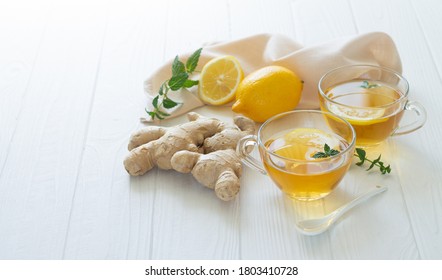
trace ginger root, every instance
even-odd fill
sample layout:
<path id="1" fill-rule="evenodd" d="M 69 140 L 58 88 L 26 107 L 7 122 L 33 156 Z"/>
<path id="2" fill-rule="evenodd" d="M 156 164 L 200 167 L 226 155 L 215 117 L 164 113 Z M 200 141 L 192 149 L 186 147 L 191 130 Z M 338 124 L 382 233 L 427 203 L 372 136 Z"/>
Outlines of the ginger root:
<path id="1" fill-rule="evenodd" d="M 137 132 L 132 135 L 128 147 L 130 152 L 124 161 L 124 165 L 127 171 L 131 175 L 142 175 L 156 166 L 162 169 L 171 169 L 170 160 L 173 155 L 178 151 L 185 150 L 197 152 L 201 151 L 201 147 L 205 139 L 216 134 L 222 130 L 224 125 L 222 122 L 216 119 L 202 118 L 193 115 L 195 113 L 189 113 L 191 121 L 174 127 L 164 128 L 155 126 L 147 127 Z"/>
<path id="2" fill-rule="evenodd" d="M 211 152 L 220 150 L 231 149 L 235 150 L 238 141 L 243 137 L 247 135 L 255 133 L 255 122 L 250 119 L 246 117 L 240 116 L 235 116 L 234 119 L 234 125 L 230 125 L 224 124 L 222 131 L 215 134 L 215 135 L 204 140 L 203 147 L 206 154 Z"/>
<path id="3" fill-rule="evenodd" d="M 128 173 L 135 176 L 144 174 L 156 166 L 162 169 L 173 169 L 182 173 L 192 173 L 196 180 L 208 188 L 214 189 L 217 196 L 223 200 L 231 200 L 238 194 L 240 186 L 239 179 L 241 175 L 241 162 L 235 151 L 238 140 L 246 135 L 255 133 L 255 123 L 248 118 L 239 116 L 234 118 L 234 125 L 229 125 L 217 119 L 204 117 L 196 113 L 190 112 L 187 116 L 190 122 L 168 128 L 156 126 L 150 126 L 140 130 L 132 135 L 127 148 L 131 151 L 124 161 L 124 165 Z"/>
<path id="4" fill-rule="evenodd" d="M 214 190 L 218 198 L 227 201 L 232 200 L 238 193 L 240 188 L 241 162 L 233 149 L 226 149 L 212 152 L 208 154 L 204 154 L 188 151 L 179 151 L 172 157 L 171 162 L 172 168 L 177 171 L 183 173 L 187 173 L 191 172 L 194 177 L 198 182 L 207 187 Z"/>

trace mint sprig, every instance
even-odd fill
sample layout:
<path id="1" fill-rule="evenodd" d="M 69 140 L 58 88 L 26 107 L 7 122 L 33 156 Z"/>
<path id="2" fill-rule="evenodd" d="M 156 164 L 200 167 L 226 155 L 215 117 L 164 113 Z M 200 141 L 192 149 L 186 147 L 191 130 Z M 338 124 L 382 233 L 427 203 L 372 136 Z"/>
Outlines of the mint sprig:
<path id="1" fill-rule="evenodd" d="M 371 160 L 366 157 L 366 151 L 361 148 L 356 148 L 356 152 L 354 156 L 358 157 L 360 161 L 355 165 L 361 166 L 363 165 L 365 161 L 369 162 L 371 163 L 367 170 L 368 171 L 372 169 L 375 166 L 379 167 L 381 173 L 383 174 L 390 173 L 391 169 L 390 165 L 386 166 L 384 166 L 384 162 L 380 161 L 381 157 L 381 153 L 375 160 Z"/>
<path id="2" fill-rule="evenodd" d="M 339 154 L 339 151 L 337 150 L 331 149 L 328 144 L 324 144 L 324 152 L 319 152 L 315 153 L 312 157 L 316 159 L 321 158 L 325 158 L 333 156 Z"/>
<path id="3" fill-rule="evenodd" d="M 369 82 L 365 80 L 366 81 L 363 81 L 361 86 L 359 87 L 367 89 L 378 87 L 379 87 L 379 85 L 374 83 L 369 83 Z"/>
<path id="4" fill-rule="evenodd" d="M 386 166 L 384 164 L 381 160 L 381 153 L 375 160 L 371 160 L 366 157 L 366 152 L 364 149 L 360 148 L 356 148 L 356 152 L 354 156 L 359 158 L 360 161 L 355 164 L 361 167 L 366 161 L 370 163 L 370 166 L 365 170 L 367 171 L 371 170 L 373 167 L 377 166 L 382 174 L 390 173 L 391 169 L 390 165 Z M 333 156 L 339 154 L 339 151 L 332 149 L 326 144 L 324 144 L 324 151 L 315 153 L 312 157 L 315 158 L 325 158 Z"/>
<path id="5" fill-rule="evenodd" d="M 153 121 L 156 118 L 161 120 L 170 115 L 162 109 L 170 109 L 175 107 L 179 105 L 180 103 L 173 100 L 168 97 L 169 91 L 175 91 L 179 90 L 183 88 L 190 88 L 196 85 L 200 82 L 196 80 L 189 79 L 189 77 L 195 70 L 199 60 L 202 49 L 201 47 L 192 54 L 189 57 L 185 63 L 181 61 L 177 55 L 174 60 L 172 64 L 172 77 L 164 82 L 160 87 L 158 94 L 152 101 L 153 110 L 149 111 L 145 109 L 146 113 L 150 116 Z"/>

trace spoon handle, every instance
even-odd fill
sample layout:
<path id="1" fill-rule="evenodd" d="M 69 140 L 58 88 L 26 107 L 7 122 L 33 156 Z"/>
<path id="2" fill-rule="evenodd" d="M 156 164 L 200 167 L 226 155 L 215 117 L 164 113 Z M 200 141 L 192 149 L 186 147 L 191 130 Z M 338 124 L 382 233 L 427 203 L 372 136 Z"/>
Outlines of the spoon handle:
<path id="1" fill-rule="evenodd" d="M 361 195 L 353 200 L 347 204 L 333 211 L 334 215 L 332 219 L 334 221 L 341 217 L 341 216 L 349 210 L 363 202 L 374 196 L 383 192 L 387 190 L 388 188 L 384 186 L 376 186 L 376 189 L 370 191 L 366 193 Z"/>

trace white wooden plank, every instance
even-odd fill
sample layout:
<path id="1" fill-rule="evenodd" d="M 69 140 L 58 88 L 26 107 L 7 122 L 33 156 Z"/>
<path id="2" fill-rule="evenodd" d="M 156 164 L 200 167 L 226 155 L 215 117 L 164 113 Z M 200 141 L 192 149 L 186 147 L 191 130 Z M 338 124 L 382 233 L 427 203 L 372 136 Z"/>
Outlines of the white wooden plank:
<path id="1" fill-rule="evenodd" d="M 289 37 L 294 37 L 295 33 L 294 19 L 290 7 L 290 1 L 287 0 L 273 1 L 264 0 L 258 1 L 249 0 L 245 1 L 234 1 L 230 0 L 226 1 L 230 12 L 229 17 L 229 25 L 230 33 L 232 38 L 238 38 L 245 37 L 261 33 L 276 33 L 285 35 Z"/>
<path id="2" fill-rule="evenodd" d="M 319 0 L 301 0 L 292 2 L 292 11 L 293 15 L 296 39 L 298 41 L 306 46 L 311 46 L 323 43 L 336 38 L 352 35 L 357 33 L 357 28 L 355 25 L 354 19 L 351 8 L 347 0 L 342 0 L 327 1 Z"/>
<path id="3" fill-rule="evenodd" d="M 338 227 L 330 232 L 316 237 L 308 237 L 300 236 L 295 230 L 293 224 L 296 219 L 322 214 L 332 210 L 342 203 L 369 189 L 378 181 L 392 183 L 392 177 L 383 178 L 376 174 L 365 174 L 354 167 L 341 184 L 340 188 L 333 195 L 321 202 L 303 204 L 286 199 L 279 202 L 279 207 L 262 207 L 264 213 L 259 212 L 258 217 L 265 217 L 274 210 L 279 214 L 266 222 L 253 224 L 259 229 L 252 229 L 244 234 L 248 237 L 240 239 L 250 241 L 250 245 L 242 241 L 241 248 L 248 248 L 244 251 L 251 253 L 248 257 L 261 258 L 309 258 L 363 258 L 363 256 L 371 256 L 379 258 L 392 258 L 398 251 L 384 251 L 382 241 L 376 242 L 367 246 L 367 239 L 347 238 L 353 235 L 360 235 L 364 228 L 368 234 L 369 230 L 376 231 L 376 227 L 367 227 L 364 220 L 373 220 L 373 217 L 382 216 L 383 210 L 391 208 L 389 204 L 379 202 L 372 206 L 376 210 L 364 211 L 359 210 L 352 219 L 347 219 L 348 227 Z M 334 37 L 353 34 L 356 30 L 353 19 L 351 9 L 346 1 L 336 2 L 315 1 L 311 2 L 302 1 L 293 3 L 295 26 L 304 26 L 312 17 L 319 18 L 321 28 L 312 33 L 308 32 L 304 34 L 298 31 L 296 35 L 301 34 L 303 43 L 308 45 L 326 41 Z M 401 215 L 397 217 L 390 217 L 384 224 L 392 222 L 390 226 L 384 227 L 385 233 L 392 233 L 398 228 L 404 228 L 403 233 L 393 243 L 402 250 L 403 244 L 407 244 L 412 252 L 416 252 L 406 214 Z M 399 214 L 405 209 L 401 197 L 395 198 L 400 192 L 394 190 L 394 185 L 393 190 L 389 192 L 389 197 L 393 197 L 395 208 Z M 259 243 L 249 236 L 251 231 L 263 235 L 257 240 L 266 240 L 265 252 L 259 252 Z M 254 185 L 264 184 L 255 178 L 249 178 L 248 182 L 254 181 Z M 281 220 L 276 229 L 268 221 Z M 327 21 L 338 17 L 338 23 Z M 359 181 L 365 176 L 370 176 L 368 180 Z M 269 229 L 275 230 L 269 236 Z M 268 199 L 272 196 L 268 195 L 262 197 Z M 250 211 L 256 211 L 256 207 L 252 207 Z M 352 246 L 361 250 L 351 250 Z M 268 205 L 260 201 L 259 205 Z M 250 217 L 249 212 L 244 217 Z M 282 221 L 292 221 L 286 224 Z M 412 253 L 408 258 L 414 258 Z M 325 14 L 321 17 L 321 11 Z M 269 248 L 274 248 L 270 252 Z M 378 213 L 373 216 L 374 212 Z"/>
<path id="4" fill-rule="evenodd" d="M 420 174 L 421 179 L 410 182 L 406 199 L 417 199 L 410 208 L 410 214 L 414 221 L 418 221 L 417 234 L 419 241 L 425 248 L 422 252 L 422 257 L 428 259 L 442 259 L 442 236 L 441 232 L 442 224 L 442 206 L 440 202 L 442 198 L 441 183 L 442 176 L 439 171 L 442 164 L 442 153 L 436 148 L 442 131 L 439 122 L 442 117 L 442 113 L 438 105 L 442 101 L 439 93 L 442 89 L 442 53 L 441 49 L 442 43 L 438 27 L 442 23 L 440 16 L 442 5 L 439 1 L 431 1 L 423 3 L 411 1 L 411 9 L 415 11 L 420 29 L 427 44 L 429 61 L 420 65 L 418 70 L 411 66 L 409 72 L 413 69 L 417 75 L 413 82 L 413 99 L 418 100 L 426 106 L 429 118 L 424 128 L 425 132 L 419 132 L 419 139 L 423 139 L 422 145 L 413 149 L 404 148 L 408 150 L 408 160 L 404 160 L 407 169 L 413 169 Z M 418 162 L 414 161 L 416 152 L 420 154 L 418 158 L 423 161 Z M 423 182 L 422 178 L 429 178 Z M 414 65 L 418 61 L 412 61 Z M 426 148 L 423 153 L 422 147 Z M 434 67 L 430 62 L 434 62 Z M 421 195 L 422 191 L 426 195 Z"/>
<path id="5" fill-rule="evenodd" d="M 396 162 L 397 157 L 391 150 L 389 142 L 370 151 L 370 158 L 374 158 L 381 154 L 384 161 L 392 165 L 393 173 L 386 175 L 382 175 L 376 170 L 368 172 L 356 166 L 352 167 L 344 184 L 345 194 L 340 197 L 346 197 L 346 201 L 373 188 L 377 185 L 385 186 L 389 188 L 387 192 L 369 201 L 355 209 L 331 231 L 333 258 L 340 259 L 417 259 L 419 255 L 407 213 L 407 209 L 404 203 L 398 178 L 399 174 Z M 326 205 L 327 212 L 333 211 L 338 205 Z M 390 236 L 388 242 L 383 238 L 376 238 L 376 236 Z"/>
<path id="6" fill-rule="evenodd" d="M 189 250 L 197 246 L 190 241 L 180 243 L 189 247 L 179 250 L 168 239 L 177 240 L 181 236 L 195 236 L 194 232 L 201 227 L 200 223 L 190 223 L 190 229 L 183 227 L 182 231 L 170 232 L 167 227 L 162 233 L 163 226 L 182 227 L 174 224 L 181 222 L 180 217 L 189 211 L 178 206 L 174 208 L 166 205 L 177 198 L 183 200 L 180 185 L 172 184 L 177 187 L 177 193 L 166 191 L 166 195 L 162 199 L 163 188 L 171 187 L 167 180 L 180 174 L 171 171 L 167 172 L 154 170 L 139 178 L 129 178 L 122 165 L 122 160 L 127 153 L 125 149 L 129 135 L 139 126 L 138 117 L 142 114 L 145 103 L 142 82 L 150 73 L 163 62 L 163 51 L 167 42 L 172 46 L 187 41 L 184 37 L 176 37 L 177 41 L 166 41 L 165 27 L 170 28 L 171 38 L 175 38 L 175 32 L 182 29 L 182 23 L 185 19 L 180 5 L 171 3 L 155 4 L 149 3 L 145 6 L 140 2 L 133 2 L 125 6 L 115 5 L 111 8 L 101 63 L 106 66 L 100 71 L 83 164 L 80 181 L 77 192 L 66 251 L 65 258 L 122 258 L 184 258 L 204 254 L 208 258 L 212 252 L 208 246 L 214 240 L 210 239 L 201 244 L 201 239 L 195 240 L 202 250 Z M 90 172 L 89 167 L 95 165 L 102 166 L 102 172 Z M 92 207 L 81 207 L 93 201 L 98 205 Z M 95 229 L 92 233 L 83 230 L 91 226 Z M 197 199 L 196 194 L 190 194 L 190 201 Z M 197 186 L 195 193 L 201 192 L 201 187 L 192 181 Z M 192 214 L 197 218 L 205 212 Z M 164 212 L 169 217 L 168 221 L 163 219 Z M 110 107 L 119 109 L 115 110 L 102 110 Z M 94 192 L 90 189 L 93 181 Z M 168 17 L 173 19 L 167 24 Z M 185 176 L 188 180 L 193 179 L 189 176 Z M 207 233 L 208 238 L 214 236 Z M 213 231 L 213 225 L 208 229 Z"/>
<path id="7" fill-rule="evenodd" d="M 244 173 L 244 183 L 245 195 L 241 195 L 241 256 L 246 259 L 332 259 L 330 240 L 327 234 L 312 238 L 299 235 L 294 226 L 295 221 L 304 215 L 308 215 L 314 212 L 324 214 L 324 205 L 322 201 L 305 204 L 296 202 L 282 195 L 269 178 L 262 176 L 247 168 Z M 254 26 L 266 26 L 268 32 L 277 33 L 280 25 L 286 25 L 285 30 L 290 33 L 285 34 L 297 41 L 307 45 L 315 44 L 320 41 L 330 39 L 330 30 L 335 24 L 331 22 L 323 23 L 320 29 L 310 33 L 310 25 L 306 25 L 312 17 L 319 20 L 326 17 L 321 17 L 321 12 L 335 11 L 340 19 L 341 24 L 334 28 L 337 35 L 354 33 L 354 27 L 348 5 L 340 9 L 335 8 L 335 3 L 330 3 L 326 1 L 296 1 L 292 3 L 285 2 L 276 8 L 272 8 L 270 2 L 259 8 L 263 9 L 255 14 L 279 11 L 289 11 L 293 14 L 276 17 L 254 17 L 254 22 L 248 17 L 249 25 Z M 281 19 L 274 24 L 275 18 Z M 318 6 L 323 8 L 318 11 Z M 235 26 L 240 30 L 239 26 Z"/>
<path id="8" fill-rule="evenodd" d="M 1 190 L 0 215 L 0 257 L 18 259 L 57 259 L 62 258 L 74 190 L 83 148 L 85 134 L 89 117 L 89 107 L 93 97 L 95 78 L 105 24 L 105 11 L 99 6 L 77 3 L 70 5 L 54 3 L 48 18 L 47 26 L 26 92 L 21 111 L 17 121 L 17 127 L 9 149 L 9 153 L 0 181 Z"/>
<path id="9" fill-rule="evenodd" d="M 172 171 L 165 171 L 154 170 L 144 176 L 146 177 L 156 176 L 155 181 L 156 192 L 155 196 L 153 222 L 152 259 L 232 259 L 239 258 L 239 235 L 237 228 L 239 207 L 237 201 L 226 203 L 219 200 L 215 195 L 213 191 L 198 184 L 190 174 L 182 174 Z M 196 50 L 203 42 L 225 40 L 229 37 L 228 28 L 229 20 L 227 6 L 224 1 L 198 1 L 171 1 L 167 8 L 168 12 L 165 47 L 165 59 L 170 60 L 177 54 Z M 177 119 L 163 122 L 164 125 L 168 126 L 186 121 L 184 116 Z M 204 112 L 203 108 L 197 112 Z M 190 13 L 197 16 L 189 16 Z M 184 26 L 190 26 L 186 30 Z M 212 113 L 215 118 L 218 115 Z"/>
<path id="10" fill-rule="evenodd" d="M 122 3 L 116 2 L 109 6 L 108 19 L 96 87 L 84 154 L 79 175 L 79 182 L 73 204 L 72 218 L 69 230 L 65 253 L 65 258 L 72 259 L 96 258 L 101 259 L 150 259 L 152 234 L 156 229 L 152 228 L 153 204 L 157 187 L 155 171 L 149 176 L 130 178 L 123 166 L 123 160 L 127 153 L 128 138 L 133 131 L 140 127 L 139 118 L 144 111 L 146 99 L 143 90 L 143 81 L 156 65 L 160 65 L 163 60 L 163 54 L 165 38 L 164 28 L 167 17 L 167 3 L 131 1 Z"/>
<path id="11" fill-rule="evenodd" d="M 188 0 L 186 1 L 172 0 L 168 2 L 167 23 L 161 27 L 166 34 L 164 54 L 164 59 L 167 60 L 173 59 L 176 55 L 185 52 L 190 52 L 195 50 L 207 43 L 211 43 L 223 41 L 229 39 L 229 22 L 231 19 L 227 12 L 228 8 L 226 1 L 208 0 Z"/>
<path id="12" fill-rule="evenodd" d="M 0 177 L 3 170 L 12 138 L 17 125 L 17 120 L 21 110 L 22 101 L 26 95 L 30 77 L 32 74 L 35 60 L 38 52 L 45 28 L 46 19 L 48 12 L 48 3 L 42 3 L 31 5 L 24 7 L 20 4 L 8 2 L 0 4 L 0 37 L 3 41 L 0 45 L 0 135 Z"/>
<path id="13" fill-rule="evenodd" d="M 271 183 L 270 179 L 244 166 L 242 180 L 242 192 L 240 198 L 241 211 L 240 216 L 240 236 L 241 243 L 240 254 L 242 259 L 277 259 L 300 258 L 299 250 L 291 250 L 292 237 L 287 220 L 294 217 L 287 216 L 284 210 L 283 197 L 277 188 Z M 231 20 L 230 28 L 233 37 L 241 37 L 261 33 L 278 33 L 293 38 L 295 34 L 295 27 L 289 1 L 279 1 L 278 3 L 267 1 L 229 1 Z"/>
<path id="14" fill-rule="evenodd" d="M 365 174 L 365 172 L 353 166 L 336 191 L 323 201 L 323 213 L 328 213 L 352 198 L 374 187 L 377 183 L 390 185 L 390 190 L 387 194 L 366 206 L 369 211 L 364 211 L 363 207 L 354 210 L 353 215 L 349 215 L 336 227 L 327 233 L 329 243 L 325 246 L 324 242 L 318 242 L 316 237 L 304 239 L 305 243 L 312 242 L 304 253 L 306 258 L 318 257 L 318 250 L 328 246 L 329 250 L 328 255 L 323 255 L 322 258 L 354 259 L 364 258 L 364 256 L 375 258 L 394 258 L 398 251 L 382 249 L 384 245 L 381 240 L 370 240 L 370 234 L 374 234 L 379 229 L 366 222 L 383 216 L 384 210 L 394 208 L 396 215 L 380 223 L 388 225 L 381 227 L 385 235 L 395 233 L 396 228 L 401 228 L 401 235 L 391 245 L 402 250 L 403 243 L 410 247 L 406 251 L 417 252 L 407 219 L 407 215 L 401 215 L 401 211 L 405 210 L 400 194 L 392 179 L 394 176 L 383 177 L 375 173 Z M 297 34 L 305 45 L 312 45 L 327 41 L 331 39 L 352 35 L 358 33 L 358 28 L 355 24 L 355 17 L 352 11 L 353 7 L 346 1 L 301 1 L 293 3 L 295 26 L 300 27 L 301 31 L 297 29 Z M 310 205 L 297 205 L 295 211 L 301 216 L 310 216 L 320 215 L 320 206 L 313 207 L 313 213 Z M 391 158 L 383 149 L 379 150 L 387 160 Z M 389 196 L 394 202 L 390 204 L 385 203 Z M 415 258 L 417 254 L 410 254 L 407 258 Z M 355 238 L 351 236 L 360 236 L 365 238 Z M 367 240 L 371 241 L 367 247 Z"/>
<path id="15" fill-rule="evenodd" d="M 427 109 L 429 117 L 424 127 L 420 130 L 408 135 L 392 139 L 390 149 L 394 153 L 396 169 L 413 230 L 413 234 L 418 246 L 419 257 L 425 259 L 442 257 L 442 238 L 440 229 L 442 224 L 442 216 L 440 215 L 442 194 L 440 190 L 442 186 L 442 176 L 440 170 L 442 153 L 435 148 L 441 132 L 439 121 L 442 117 L 442 113 L 439 108 L 441 99 L 439 93 L 442 89 L 441 74 L 438 70 L 441 53 L 437 46 L 441 46 L 437 27 L 442 22 L 436 12 L 441 10 L 441 4 L 436 1 L 423 3 L 416 1 L 412 4 L 408 1 L 373 1 L 369 3 L 362 1 L 351 1 L 359 30 L 362 32 L 374 30 L 381 30 L 389 33 L 395 41 L 402 58 L 404 75 L 409 81 L 411 89 L 410 94 L 410 100 L 419 100 Z M 367 12 L 368 10 L 377 12 L 373 15 Z"/>

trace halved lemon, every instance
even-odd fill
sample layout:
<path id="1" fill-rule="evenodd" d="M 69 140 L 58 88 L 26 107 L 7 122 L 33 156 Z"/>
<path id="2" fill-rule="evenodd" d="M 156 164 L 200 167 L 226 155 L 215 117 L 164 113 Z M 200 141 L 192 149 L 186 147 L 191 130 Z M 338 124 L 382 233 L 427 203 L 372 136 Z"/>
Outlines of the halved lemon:
<path id="1" fill-rule="evenodd" d="M 243 72 L 240 64 L 234 56 L 222 56 L 213 59 L 206 63 L 201 72 L 199 83 L 199 97 L 204 103 L 214 105 L 222 105 L 234 100 L 236 91 L 243 77 Z"/>

